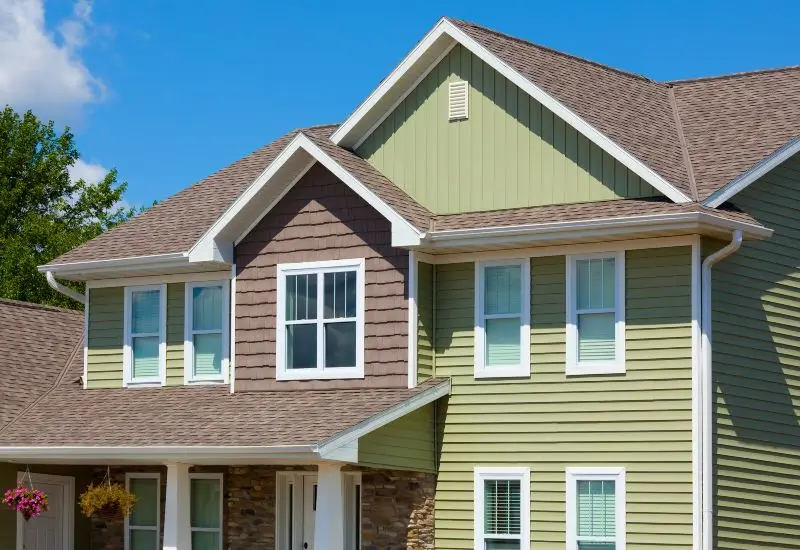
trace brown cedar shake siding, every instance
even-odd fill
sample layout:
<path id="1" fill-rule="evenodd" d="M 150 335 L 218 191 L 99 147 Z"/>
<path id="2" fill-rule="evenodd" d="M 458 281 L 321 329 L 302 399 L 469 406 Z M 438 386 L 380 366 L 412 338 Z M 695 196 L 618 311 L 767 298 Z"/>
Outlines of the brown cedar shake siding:
<path id="1" fill-rule="evenodd" d="M 325 168 L 317 163 L 236 247 L 237 280 L 236 287 L 236 390 L 316 389 L 382 387 L 405 387 L 407 383 L 408 311 L 406 281 L 408 265 L 408 251 L 391 247 L 391 225 L 385 218 Z M 276 264 L 345 259 L 365 258 L 365 378 L 360 380 L 276 381 Z"/>

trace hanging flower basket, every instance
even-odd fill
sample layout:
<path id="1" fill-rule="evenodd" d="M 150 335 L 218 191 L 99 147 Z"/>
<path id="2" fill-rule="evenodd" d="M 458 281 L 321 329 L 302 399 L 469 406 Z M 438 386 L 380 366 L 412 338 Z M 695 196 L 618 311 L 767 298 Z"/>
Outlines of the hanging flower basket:
<path id="1" fill-rule="evenodd" d="M 121 484 L 108 482 L 97 485 L 91 485 L 80 495 L 80 506 L 84 515 L 88 517 L 97 517 L 106 521 L 112 521 L 129 516 L 137 501 L 137 497 L 125 489 Z"/>
<path id="2" fill-rule="evenodd" d="M 3 502 L 10 508 L 20 513 L 26 521 L 36 517 L 48 510 L 48 502 L 46 494 L 40 490 L 21 485 L 16 488 L 7 490 L 4 495 Z"/>

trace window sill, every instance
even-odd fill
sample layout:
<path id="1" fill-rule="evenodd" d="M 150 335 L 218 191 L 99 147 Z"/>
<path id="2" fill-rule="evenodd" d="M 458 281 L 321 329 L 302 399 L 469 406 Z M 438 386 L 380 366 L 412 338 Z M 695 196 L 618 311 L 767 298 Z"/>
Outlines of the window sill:
<path id="1" fill-rule="evenodd" d="M 312 369 L 278 370 L 276 377 L 277 381 L 308 380 L 328 380 L 351 379 L 364 379 L 364 373 L 363 369 L 357 368 L 341 368 L 337 369 L 330 369 L 326 370 Z"/>
<path id="2" fill-rule="evenodd" d="M 474 370 L 474 379 L 491 379 L 514 378 L 530 378 L 531 374 L 529 365 L 525 365 L 521 366 L 489 367 L 479 369 Z"/>
<path id="3" fill-rule="evenodd" d="M 227 383 L 224 378 L 211 378 L 205 379 L 201 378 L 197 379 L 188 379 L 185 381 L 185 385 L 223 385 Z"/>
<path id="4" fill-rule="evenodd" d="M 161 387 L 164 385 L 161 379 L 152 379 L 150 380 L 132 380 L 124 382 L 124 387 L 129 388 L 146 388 Z"/>
<path id="5" fill-rule="evenodd" d="M 626 367 L 624 363 L 597 363 L 593 364 L 589 363 L 587 364 L 567 365 L 566 370 L 566 376 L 586 376 L 601 375 L 622 374 L 626 374 Z"/>

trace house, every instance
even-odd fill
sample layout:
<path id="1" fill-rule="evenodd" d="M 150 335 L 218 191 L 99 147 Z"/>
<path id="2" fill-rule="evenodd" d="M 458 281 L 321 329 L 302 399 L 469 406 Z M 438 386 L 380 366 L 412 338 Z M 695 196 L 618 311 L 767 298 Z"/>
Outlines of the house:
<path id="1" fill-rule="evenodd" d="M 444 17 L 343 124 L 297 129 L 41 268 L 52 286 L 84 303 L 84 316 L 19 304 L 0 304 L 2 362 L 9 398 L 0 405 L 0 477 L 7 486 L 20 479 L 48 489 L 51 511 L 26 523 L 7 509 L 0 511 L 0 540 L 4 549 L 48 550 L 459 549 L 545 550 L 798 548 L 800 534 L 800 243 L 800 67 L 675 82 L 658 82 L 526 42 L 470 23 Z M 140 498 L 133 514 L 122 522 L 83 518 L 72 503 L 87 484 L 109 478 L 123 483 Z M 63 286 L 63 280 L 86 282 L 84 295 Z"/>

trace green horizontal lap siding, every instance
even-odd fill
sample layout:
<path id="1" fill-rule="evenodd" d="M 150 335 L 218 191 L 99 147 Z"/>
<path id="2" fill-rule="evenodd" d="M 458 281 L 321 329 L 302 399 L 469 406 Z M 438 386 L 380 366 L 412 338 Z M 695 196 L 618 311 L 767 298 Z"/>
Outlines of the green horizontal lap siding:
<path id="1" fill-rule="evenodd" d="M 433 338 L 434 302 L 433 298 L 434 290 L 434 265 L 418 262 L 418 287 L 417 298 L 418 320 L 417 356 L 418 381 L 421 382 L 430 378 L 434 375 L 433 347 L 432 342 Z"/>
<path id="2" fill-rule="evenodd" d="M 119 287 L 90 289 L 89 298 L 88 382 L 88 388 L 114 388 L 121 387 L 123 382 L 124 298 L 124 287 Z M 167 385 L 182 385 L 184 378 L 183 348 L 184 344 L 184 312 L 185 308 L 184 283 L 167 284 Z"/>
<path id="3" fill-rule="evenodd" d="M 738 252 L 717 265 L 713 272 L 713 367 L 716 397 L 715 420 L 715 450 L 716 454 L 715 497 L 717 544 L 718 549 L 800 548 L 800 361 L 800 178 L 800 155 L 796 155 L 736 196 L 732 202 L 775 231 L 768 241 L 746 241 Z"/>
<path id="4" fill-rule="evenodd" d="M 376 129 L 357 151 L 415 199 L 435 213 L 449 213 L 639 197 L 659 196 L 658 192 L 601 149 L 459 44 L 420 83 Z M 450 123 L 447 118 L 448 84 L 457 80 L 469 81 L 469 119 Z"/>
<path id="5" fill-rule="evenodd" d="M 74 548 L 78 550 L 91 548 L 91 521 L 80 512 L 78 505 L 78 498 L 92 480 L 92 467 L 47 465 L 29 465 L 30 472 L 34 473 L 75 477 L 75 501 L 68 504 L 74 507 L 74 522 L 73 526 L 74 540 Z M 16 550 L 17 513 L 2 504 L 0 508 L 0 550 Z M 26 466 L 18 464 L 0 463 L 0 493 L 17 485 L 18 472 L 25 471 Z"/>
<path id="6" fill-rule="evenodd" d="M 690 248 L 684 247 L 627 252 L 627 371 L 626 375 L 566 378 L 565 260 L 563 256 L 531 259 L 532 308 L 531 351 L 532 375 L 530 379 L 476 381 L 473 376 L 474 264 L 437 265 L 436 376 L 452 376 L 453 386 L 444 418 L 435 515 L 437 549 L 464 549 L 473 548 L 473 467 L 479 466 L 521 465 L 531 467 L 531 548 L 563 550 L 565 542 L 565 468 L 569 466 L 623 466 L 627 468 L 627 540 L 629 549 L 660 548 L 689 549 L 692 543 L 691 400 L 691 311 Z"/>
<path id="7" fill-rule="evenodd" d="M 434 413 L 434 405 L 430 404 L 410 413 L 359 439 L 359 464 L 363 466 L 429 472 L 435 472 Z"/>
<path id="8" fill-rule="evenodd" d="M 97 288 L 89 290 L 89 322 L 88 341 L 87 382 L 88 388 L 115 388 L 122 387 L 123 379 L 124 299 L 124 288 L 119 287 L 111 288 Z"/>
<path id="9" fill-rule="evenodd" d="M 167 284 L 167 325 L 166 329 L 167 347 L 167 385 L 184 385 L 184 330 L 185 320 L 184 316 L 185 308 L 185 283 Z"/>

